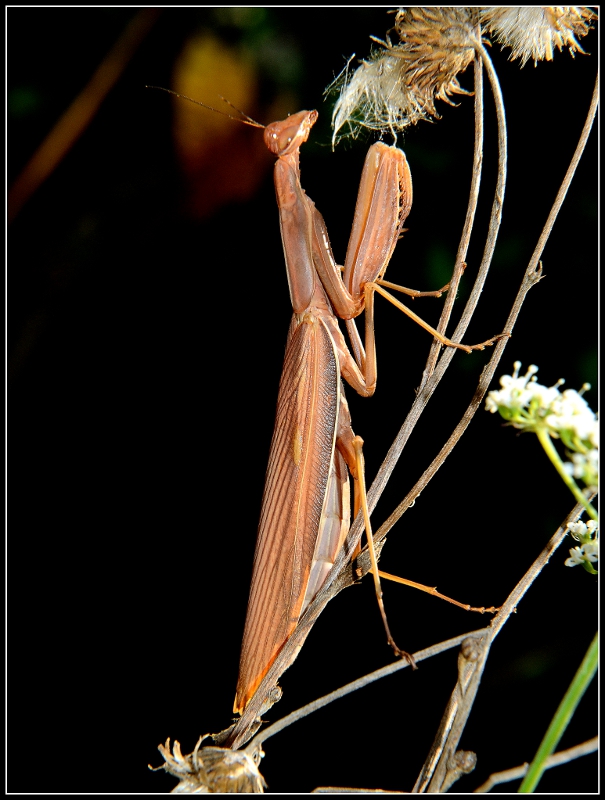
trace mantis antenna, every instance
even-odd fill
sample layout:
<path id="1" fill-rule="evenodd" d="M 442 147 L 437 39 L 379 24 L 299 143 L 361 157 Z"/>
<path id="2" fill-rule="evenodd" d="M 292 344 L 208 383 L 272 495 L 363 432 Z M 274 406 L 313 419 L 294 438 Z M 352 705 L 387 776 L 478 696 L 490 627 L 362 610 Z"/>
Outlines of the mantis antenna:
<path id="1" fill-rule="evenodd" d="M 191 102 L 212 111 L 244 124 L 263 129 L 267 127 L 255 121 L 235 106 L 227 99 L 220 95 L 220 99 L 236 110 L 242 117 L 237 117 L 215 108 L 207 104 L 166 88 L 157 86 L 146 85 L 145 88 L 160 90 Z"/>

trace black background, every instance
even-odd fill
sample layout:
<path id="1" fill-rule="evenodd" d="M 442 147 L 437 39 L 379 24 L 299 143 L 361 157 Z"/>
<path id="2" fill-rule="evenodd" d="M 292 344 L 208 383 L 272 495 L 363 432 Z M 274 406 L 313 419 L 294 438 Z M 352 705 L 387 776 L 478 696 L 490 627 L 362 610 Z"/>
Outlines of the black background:
<path id="1" fill-rule="evenodd" d="M 175 779 L 146 769 L 162 761 L 155 748 L 170 735 L 189 753 L 199 735 L 229 726 L 259 510 L 281 364 L 290 314 L 269 157 L 262 160 L 255 194 L 217 207 L 210 195 L 204 218 L 192 211 L 186 172 L 176 157 L 171 135 L 173 101 L 144 84 L 171 86 L 173 65 L 188 40 L 206 29 L 222 47 L 247 52 L 259 87 L 243 109 L 264 123 L 272 108 L 318 108 L 321 118 L 301 153 L 302 183 L 325 217 L 337 259 L 343 261 L 367 139 L 330 148 L 330 107 L 321 94 L 350 54 L 368 55 L 371 35 L 384 36 L 392 21 L 384 9 L 280 9 L 235 11 L 187 8 L 164 10 L 81 138 L 11 225 L 9 243 L 9 684 L 9 790 L 31 792 L 169 792 Z M 501 603 L 574 504 L 534 438 L 501 426 L 501 420 L 481 410 L 446 466 L 390 535 L 381 566 L 476 605 Z M 492 772 L 530 760 L 597 627 L 595 581 L 582 570 L 564 568 L 568 544 L 558 551 L 495 643 L 461 746 L 478 752 L 478 769 L 453 788 L 468 793 Z M 319 784 L 411 790 L 455 680 L 456 653 L 452 651 L 316 713 L 267 743 L 262 770 L 272 792 L 307 792 Z M 519 69 L 498 47 L 491 48 L 507 107 L 510 146 L 509 177 L 502 230 L 490 280 L 465 341 L 478 341 L 500 331 L 583 124 L 596 75 L 597 34 L 582 40 L 590 56 L 557 53 L 553 63 Z M 531 291 L 497 374 L 511 373 L 513 360 L 538 364 L 541 383 L 596 384 L 596 139 L 593 135 L 543 258 L 546 278 Z M 13 180 L 137 11 L 126 8 L 8 10 L 9 180 Z M 458 109 L 440 104 L 441 121 L 414 126 L 403 139 L 414 181 L 414 206 L 386 277 L 414 288 L 431 289 L 447 281 L 465 212 L 472 152 L 472 98 L 461 98 Z M 368 580 L 340 595 L 322 615 L 297 661 L 281 680 L 285 698 L 269 714 L 270 721 L 391 660 Z M 365 439 L 368 479 L 374 476 L 414 396 L 431 338 L 380 300 L 377 325 L 379 380 L 374 399 L 349 398 L 355 431 Z M 472 396 L 486 353 L 459 354 L 417 428 L 373 519 L 377 527 L 431 462 Z M 486 621 L 408 588 L 385 586 L 386 606 L 396 640 L 410 652 L 482 625 Z M 487 92 L 485 176 L 466 287 L 479 264 L 495 172 L 494 118 Z M 542 792 L 595 792 L 596 755 L 546 773 L 539 787 Z M 596 733 L 596 691 L 591 685 L 559 747 L 578 744 Z M 247 168 L 236 143 L 228 144 L 213 158 L 211 183 L 225 187 Z M 436 322 L 441 301 L 422 300 L 413 309 Z M 240 143 L 261 138 L 259 131 L 234 125 Z M 220 86 L 202 100 L 217 106 Z M 235 166 L 224 177 L 219 170 L 232 156 Z M 213 115 L 198 108 L 201 127 Z M 471 70 L 460 79 L 471 89 Z"/>

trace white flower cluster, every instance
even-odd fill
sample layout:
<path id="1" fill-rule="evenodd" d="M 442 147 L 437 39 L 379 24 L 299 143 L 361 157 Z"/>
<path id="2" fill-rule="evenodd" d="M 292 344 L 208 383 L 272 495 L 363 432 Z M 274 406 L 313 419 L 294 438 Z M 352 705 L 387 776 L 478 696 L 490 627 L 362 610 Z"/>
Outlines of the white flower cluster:
<path id="1" fill-rule="evenodd" d="M 577 565 L 581 565 L 591 573 L 595 573 L 592 563 L 598 562 L 599 552 L 599 531 L 598 522 L 591 520 L 586 523 L 580 521 L 569 526 L 570 533 L 575 540 L 581 543 L 577 546 L 570 549 L 570 557 L 565 561 L 565 565 L 572 567 Z"/>
<path id="2" fill-rule="evenodd" d="M 534 365 L 530 365 L 525 376 L 518 378 L 521 362 L 515 361 L 513 375 L 503 375 L 500 380 L 502 390 L 489 392 L 486 399 L 486 408 L 491 414 L 502 409 L 520 410 L 529 405 L 534 396 L 534 392 L 539 385 L 535 381 L 535 375 L 539 368 Z M 527 387 L 529 383 L 533 385 L 528 389 Z"/>
<path id="3" fill-rule="evenodd" d="M 582 565 L 587 572 L 597 575 L 593 563 L 598 561 L 598 524 L 595 511 L 586 498 L 598 489 L 598 422 L 596 414 L 589 407 L 582 395 L 590 386 L 586 383 L 580 392 L 573 390 L 558 391 L 563 379 L 550 387 L 539 385 L 536 376 L 538 366 L 530 365 L 525 375 L 519 378 L 521 363 L 516 361 L 512 375 L 505 375 L 500 378 L 501 389 L 489 392 L 486 399 L 486 409 L 492 413 L 498 412 L 511 425 L 519 429 L 535 433 L 553 464 L 578 501 L 582 503 L 592 518 L 588 523 L 578 522 L 569 526 L 570 533 L 579 544 L 570 549 L 570 557 L 564 562 L 568 566 Z M 559 438 L 565 446 L 571 461 L 563 463 L 551 439 Z M 583 481 L 587 488 L 582 492 L 575 482 L 576 478 Z"/>
<path id="4" fill-rule="evenodd" d="M 519 378 L 520 362 L 515 362 L 513 375 L 503 375 L 500 380 L 502 389 L 489 392 L 486 399 L 486 409 L 492 413 L 499 412 L 503 418 L 516 428 L 529 431 L 546 430 L 553 438 L 560 438 L 570 452 L 571 461 L 566 463 L 565 468 L 568 474 L 585 482 L 591 488 L 598 486 L 598 419 L 581 394 L 591 386 L 585 384 L 581 391 L 567 390 L 560 392 L 559 387 L 565 382 L 561 379 L 553 386 L 547 387 L 538 383 L 536 377 L 538 367 L 530 365 L 525 375 Z"/>

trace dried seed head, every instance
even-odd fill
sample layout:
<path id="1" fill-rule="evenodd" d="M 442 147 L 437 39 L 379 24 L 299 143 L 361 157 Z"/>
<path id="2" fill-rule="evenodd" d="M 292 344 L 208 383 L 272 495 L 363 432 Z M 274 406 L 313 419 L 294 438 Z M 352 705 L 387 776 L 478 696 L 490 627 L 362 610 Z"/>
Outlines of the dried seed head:
<path id="1" fill-rule="evenodd" d="M 429 115 L 439 117 L 434 106 L 434 97 L 450 103 L 449 94 L 470 94 L 459 86 L 457 76 L 473 61 L 475 36 L 473 10 L 469 8 L 450 8 L 413 7 L 398 11 L 395 21 L 395 28 L 402 43 L 395 49 L 398 57 L 405 62 L 405 80 Z"/>
<path id="2" fill-rule="evenodd" d="M 385 48 L 376 52 L 357 69 L 350 80 L 346 81 L 333 113 L 334 138 L 345 124 L 362 126 L 372 129 L 398 131 L 423 119 L 440 118 L 435 106 L 435 98 L 453 105 L 449 97 L 453 94 L 470 94 L 458 84 L 457 75 L 465 69 L 474 58 L 475 25 L 475 12 L 469 8 L 446 8 L 412 7 L 396 12 L 395 28 L 401 43 L 379 42 Z"/>
<path id="3" fill-rule="evenodd" d="M 155 769 L 163 769 L 178 778 L 180 782 L 171 793 L 263 793 L 266 784 L 253 759 L 244 752 L 216 747 L 208 747 L 200 748 L 202 741 L 210 735 L 207 734 L 199 739 L 193 752 L 183 757 L 179 742 L 175 740 L 172 752 L 170 750 L 170 739 L 158 747 L 165 761 L 164 766 Z"/>
<path id="4" fill-rule="evenodd" d="M 511 59 L 521 58 L 521 67 L 532 58 L 535 64 L 540 60 L 552 60 L 555 47 L 560 50 L 567 46 L 573 57 L 576 51 L 584 53 L 576 38 L 585 36 L 591 28 L 591 21 L 598 17 L 589 7 L 485 7 L 479 11 L 482 25 L 503 45 L 511 47 Z"/>

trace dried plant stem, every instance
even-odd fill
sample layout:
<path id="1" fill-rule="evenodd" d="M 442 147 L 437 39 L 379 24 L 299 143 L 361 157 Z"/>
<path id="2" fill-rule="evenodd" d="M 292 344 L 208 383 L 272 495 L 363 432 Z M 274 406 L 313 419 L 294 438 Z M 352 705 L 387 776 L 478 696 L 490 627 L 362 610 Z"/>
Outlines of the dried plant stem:
<path id="1" fill-rule="evenodd" d="M 493 65 L 484 47 L 478 42 L 476 48 L 486 69 L 489 78 L 496 109 L 498 138 L 498 166 L 497 181 L 484 252 L 477 276 L 459 322 L 452 337 L 453 341 L 460 341 L 464 336 L 483 290 L 494 252 L 501 221 L 507 174 L 507 138 L 506 117 L 500 85 Z M 476 98 L 475 116 L 476 133 L 475 160 L 481 167 L 483 155 L 482 147 L 483 141 L 483 102 L 478 109 Z M 439 362 L 440 372 L 439 378 L 432 387 L 432 393 L 454 356 L 454 350 L 446 349 Z M 464 249 L 465 256 L 469 245 L 464 236 L 471 237 L 472 219 L 469 226 L 465 226 L 459 248 L 459 253 Z M 421 386 L 420 396 L 432 373 L 430 355 Z M 478 74 L 482 76 L 481 63 L 475 59 L 475 82 Z M 479 152 L 477 144 L 477 127 L 481 124 L 481 147 Z M 482 77 L 476 87 L 476 95 L 483 89 Z M 506 331 L 510 333 L 511 329 L 507 327 Z M 480 187 L 477 183 L 477 194 Z"/>
<path id="2" fill-rule="evenodd" d="M 500 84 L 495 70 L 487 52 L 481 44 L 477 43 L 476 48 L 481 57 L 489 79 L 495 104 L 497 120 L 498 154 L 498 163 L 497 180 L 485 247 L 477 278 L 475 282 L 459 323 L 454 334 L 454 339 L 463 336 L 479 301 L 491 263 L 500 227 L 506 184 L 508 155 L 506 117 Z"/>
<path id="3" fill-rule="evenodd" d="M 408 661 L 401 659 L 364 676 L 300 708 L 258 733 L 244 749 L 250 756 L 259 749 L 266 740 L 280 732 L 290 725 L 331 703 L 376 681 L 391 675 L 410 666 Z M 414 659 L 417 663 L 439 654 L 459 645 L 467 638 L 484 634 L 483 629 L 463 634 L 425 649 L 413 654 Z"/>
<path id="4" fill-rule="evenodd" d="M 544 765 L 544 770 L 567 763 L 575 759 L 598 751 L 599 745 L 599 737 L 595 737 L 569 749 L 560 751 L 548 757 Z M 523 778 L 527 773 L 529 767 L 528 763 L 523 765 L 503 771 L 492 774 L 485 783 L 474 790 L 474 793 L 486 793 L 499 784 Z"/>
<path id="5" fill-rule="evenodd" d="M 445 792 L 460 775 L 455 763 L 456 748 L 479 685 L 491 643 L 491 635 L 488 629 L 478 635 L 469 637 L 463 642 L 458 659 L 458 679 L 447 705 L 430 752 L 411 793 L 435 792 Z M 470 769 L 474 768 L 475 758 Z"/>
<path id="6" fill-rule="evenodd" d="M 457 253 L 454 270 L 454 276 L 447 295 L 437 329 L 440 333 L 445 334 L 451 315 L 463 266 L 465 263 L 472 232 L 478 202 L 483 163 L 484 117 L 483 70 L 481 60 L 474 58 L 474 148 L 470 190 L 465 220 Z M 423 385 L 434 371 L 441 346 L 437 339 L 432 342 L 423 377 Z M 476 35 L 481 36 L 479 27 Z"/>
<path id="7" fill-rule="evenodd" d="M 577 521 L 585 510 L 581 504 L 577 504 L 572 510 L 561 527 L 559 527 L 526 573 L 513 590 L 499 611 L 491 621 L 492 638 L 496 637 L 525 594 L 566 536 L 569 525 Z M 590 499 L 595 498 L 593 493 Z"/>

